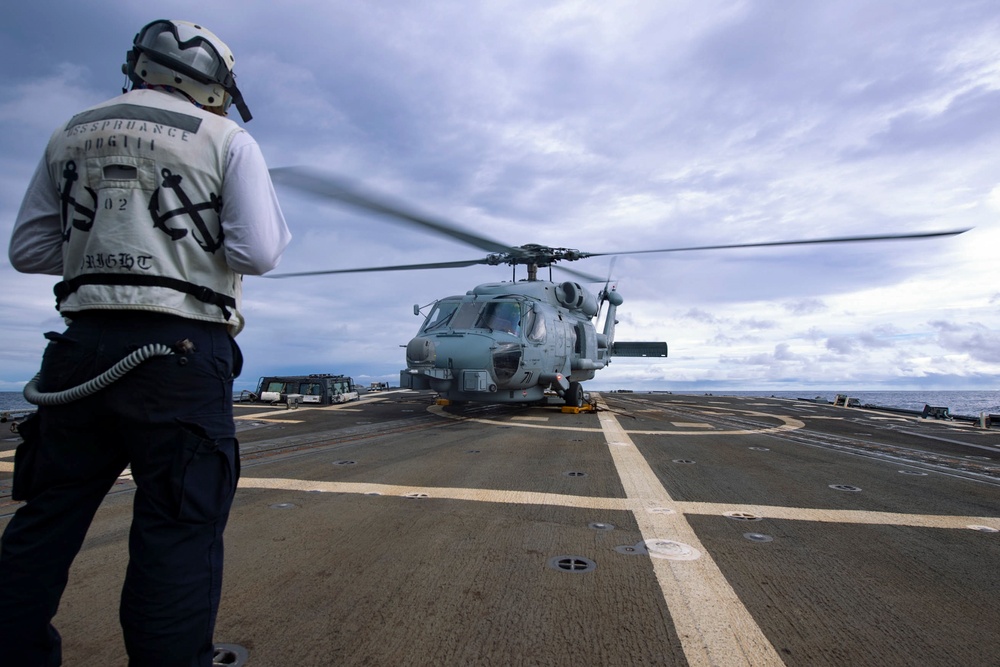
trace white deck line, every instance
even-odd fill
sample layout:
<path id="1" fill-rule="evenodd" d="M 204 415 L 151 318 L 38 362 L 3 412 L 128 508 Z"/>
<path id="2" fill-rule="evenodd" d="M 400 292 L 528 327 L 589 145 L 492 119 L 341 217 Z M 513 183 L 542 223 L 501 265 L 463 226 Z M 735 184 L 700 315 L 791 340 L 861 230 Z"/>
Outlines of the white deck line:
<path id="1" fill-rule="evenodd" d="M 699 539 L 683 513 L 667 513 L 648 511 L 674 505 L 674 501 L 638 449 L 610 411 L 599 411 L 599 419 L 628 499 L 632 503 L 639 501 L 645 508 L 632 510 L 645 541 L 667 540 L 680 543 L 700 552 L 700 557 L 693 560 L 650 559 L 688 663 L 695 667 L 716 665 L 779 666 L 784 664 L 776 650 L 739 598 Z"/>

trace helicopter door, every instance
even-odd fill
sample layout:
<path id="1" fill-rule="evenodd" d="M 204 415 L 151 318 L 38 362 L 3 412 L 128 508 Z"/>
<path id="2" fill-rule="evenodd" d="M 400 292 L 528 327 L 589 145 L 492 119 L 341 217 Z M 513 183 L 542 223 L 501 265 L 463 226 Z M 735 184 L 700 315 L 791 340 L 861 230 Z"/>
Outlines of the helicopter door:
<path id="1" fill-rule="evenodd" d="M 596 357 L 597 351 L 596 331 L 591 327 L 587 327 L 587 323 L 581 322 L 575 325 L 575 334 L 576 340 L 574 346 L 574 351 L 578 357 L 583 358 L 592 359 Z"/>
<path id="2" fill-rule="evenodd" d="M 537 304 L 522 303 L 521 334 L 524 341 L 521 363 L 521 367 L 517 372 L 511 383 L 513 387 L 530 387 L 537 384 L 539 375 L 547 370 L 543 365 L 546 337 L 546 326 L 544 312 L 540 311 Z"/>
<path id="3" fill-rule="evenodd" d="M 548 354 L 552 355 L 547 361 L 551 361 L 551 369 L 546 369 L 552 372 L 561 373 L 568 376 L 569 372 L 568 359 L 572 350 L 574 333 L 572 327 L 562 319 L 561 315 L 557 315 L 557 319 L 552 320 L 548 332 L 548 340 L 545 348 Z"/>

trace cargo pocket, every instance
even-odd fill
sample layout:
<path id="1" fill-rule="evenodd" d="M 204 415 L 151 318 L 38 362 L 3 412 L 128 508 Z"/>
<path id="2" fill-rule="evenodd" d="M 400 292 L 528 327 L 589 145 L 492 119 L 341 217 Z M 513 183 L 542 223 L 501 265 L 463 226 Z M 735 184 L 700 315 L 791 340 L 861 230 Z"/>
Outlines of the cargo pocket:
<path id="1" fill-rule="evenodd" d="M 240 472 L 238 442 L 235 437 L 213 437 L 202 425 L 181 421 L 183 439 L 175 460 L 172 481 L 177 519 L 182 522 L 202 524 L 211 522 L 227 515 L 232 502 Z"/>
<path id="2" fill-rule="evenodd" d="M 78 340 L 64 334 L 50 331 L 43 335 L 49 342 L 44 351 L 39 376 L 38 388 L 44 392 L 54 392 L 63 390 L 91 379 L 97 374 L 95 367 L 96 360 L 92 352 L 85 349 Z"/>
<path id="3" fill-rule="evenodd" d="M 17 431 L 24 441 L 16 447 L 12 480 L 11 498 L 16 501 L 30 501 L 38 492 L 40 476 L 39 469 L 39 455 L 38 451 L 40 440 L 38 417 L 37 413 L 30 415 L 18 425 Z"/>

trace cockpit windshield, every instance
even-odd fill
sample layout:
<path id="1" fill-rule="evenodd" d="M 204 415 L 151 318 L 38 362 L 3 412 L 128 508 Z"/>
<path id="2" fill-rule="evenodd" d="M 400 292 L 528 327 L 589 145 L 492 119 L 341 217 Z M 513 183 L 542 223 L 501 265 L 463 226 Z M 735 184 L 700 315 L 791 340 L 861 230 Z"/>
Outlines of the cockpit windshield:
<path id="1" fill-rule="evenodd" d="M 426 320 L 421 332 L 430 332 L 442 329 L 448 325 L 456 311 L 461 304 L 460 301 L 441 300 L 437 302 Z"/>
<path id="2" fill-rule="evenodd" d="M 465 302 L 450 300 L 443 300 L 435 304 L 422 329 L 421 334 L 446 330 L 485 329 L 493 331 L 501 331 L 519 337 L 524 323 L 522 313 L 524 309 L 530 318 L 531 311 L 527 306 L 523 309 L 520 301 L 508 299 L 508 300 L 475 301 Z"/>

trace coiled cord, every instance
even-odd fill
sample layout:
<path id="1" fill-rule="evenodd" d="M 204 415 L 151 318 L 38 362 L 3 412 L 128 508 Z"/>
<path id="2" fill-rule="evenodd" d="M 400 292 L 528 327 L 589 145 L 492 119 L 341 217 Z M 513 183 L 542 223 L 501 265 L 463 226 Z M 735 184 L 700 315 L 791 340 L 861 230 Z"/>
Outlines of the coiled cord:
<path id="1" fill-rule="evenodd" d="M 24 388 L 23 395 L 28 402 L 35 405 L 50 406 L 67 404 L 89 396 L 105 388 L 122 377 L 137 366 L 151 358 L 159 356 L 168 356 L 175 353 L 171 347 L 163 344 L 148 344 L 125 357 L 105 372 L 81 385 L 61 391 L 45 393 L 38 390 L 37 385 L 40 379 L 41 373 L 36 374 L 32 380 Z"/>

